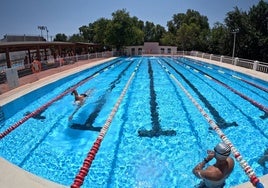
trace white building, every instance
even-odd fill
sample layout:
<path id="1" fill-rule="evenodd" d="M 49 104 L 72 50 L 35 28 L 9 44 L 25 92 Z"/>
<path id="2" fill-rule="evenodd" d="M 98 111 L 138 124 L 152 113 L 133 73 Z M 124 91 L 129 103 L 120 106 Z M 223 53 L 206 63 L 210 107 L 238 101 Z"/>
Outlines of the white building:
<path id="1" fill-rule="evenodd" d="M 177 47 L 175 46 L 159 46 L 159 43 L 157 42 L 145 42 L 143 46 L 127 46 L 125 50 L 126 54 L 130 56 L 140 55 L 149 54 L 157 54 L 168 55 L 172 55 L 177 53 Z"/>

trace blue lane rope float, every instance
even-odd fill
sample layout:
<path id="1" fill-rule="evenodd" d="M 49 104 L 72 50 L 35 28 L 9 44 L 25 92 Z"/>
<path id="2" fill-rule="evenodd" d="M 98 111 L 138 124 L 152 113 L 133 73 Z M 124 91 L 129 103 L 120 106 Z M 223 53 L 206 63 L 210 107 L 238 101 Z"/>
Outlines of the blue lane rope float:
<path id="1" fill-rule="evenodd" d="M 71 188 L 80 188 L 84 181 L 84 179 L 87 175 L 91 166 L 92 163 L 98 151 L 102 141 L 103 141 L 104 137 L 106 134 L 119 107 L 119 106 L 123 99 L 135 75 L 142 61 L 143 60 L 140 60 L 135 69 L 131 75 L 118 99 L 108 117 L 97 138 L 92 147 L 89 151 L 87 156 L 84 161 L 82 166 L 79 171 L 79 172 L 76 176 L 72 185 L 71 184 Z"/>
<path id="2" fill-rule="evenodd" d="M 209 116 L 205 111 L 191 95 L 175 77 L 173 74 L 171 74 L 169 70 L 158 60 L 158 62 L 167 73 L 176 83 L 183 91 L 192 102 L 197 108 L 213 129 L 219 136 L 223 141 L 223 142 L 231 147 L 231 150 L 233 155 L 245 172 L 249 178 L 251 183 L 256 187 L 259 188 L 264 188 L 263 184 L 260 181 L 255 174 L 254 170 L 250 167 L 248 163 L 246 162 L 238 151 L 227 137 L 218 126 Z"/>

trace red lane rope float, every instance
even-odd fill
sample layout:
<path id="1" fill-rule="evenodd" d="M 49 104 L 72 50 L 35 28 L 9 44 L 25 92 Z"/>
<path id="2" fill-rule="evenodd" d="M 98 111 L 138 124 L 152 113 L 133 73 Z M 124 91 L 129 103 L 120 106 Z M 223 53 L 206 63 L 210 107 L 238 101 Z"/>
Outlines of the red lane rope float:
<path id="1" fill-rule="evenodd" d="M 159 61 L 158 62 L 168 74 L 177 84 L 184 92 L 192 102 L 197 108 L 210 125 L 215 131 L 223 141 L 223 142 L 231 147 L 232 154 L 233 154 L 235 158 L 248 176 L 250 180 L 250 181 L 255 187 L 259 188 L 263 188 L 263 186 L 260 181 L 255 174 L 254 170 L 249 166 L 238 151 L 227 137 L 221 130 L 218 126 L 209 116 L 205 111 L 199 104 L 183 86 L 175 77 L 175 76 L 171 74 L 167 68 Z"/>
<path id="2" fill-rule="evenodd" d="M 115 66 L 116 65 L 111 65 L 110 67 L 105 69 L 106 70 L 100 71 L 99 71 L 94 74 L 90 77 L 79 82 L 72 87 L 67 90 L 50 101 L 36 110 L 31 113 L 20 120 L 11 126 L 6 130 L 4 132 L 0 133 L 0 141 L 3 138 L 15 129 L 32 117 L 38 114 L 43 110 L 45 109 L 56 101 L 60 99 L 69 93 L 71 93 L 73 90 L 82 85 L 86 82 L 95 77 L 99 75 L 101 73 L 99 72 L 104 72 Z"/>
<path id="3" fill-rule="evenodd" d="M 103 141 L 104 137 L 107 132 L 114 117 L 119 107 L 119 106 L 123 99 L 128 89 L 130 84 L 134 77 L 140 65 L 142 60 L 140 60 L 136 67 L 134 71 L 131 75 L 123 90 L 108 117 L 97 138 L 89 152 L 83 163 L 82 167 L 81 167 L 79 172 L 76 176 L 72 185 L 71 184 L 71 188 L 80 188 L 84 181 L 84 179 L 87 175 L 93 161 L 98 151 L 102 141 Z"/>
<path id="4" fill-rule="evenodd" d="M 23 118 L 19 121 L 15 123 L 15 124 L 11 126 L 6 130 L 4 132 L 0 133 L 0 139 L 4 138 L 5 136 L 18 127 L 32 117 L 38 114 L 43 110 L 45 109 L 56 101 L 60 99 L 67 94 L 71 92 L 75 89 L 81 85 L 85 82 L 93 78 L 91 77 L 86 80 L 82 81 L 84 82 L 77 84 L 79 85 L 74 86 L 67 90 L 65 92 L 58 96 L 53 99 L 47 103 L 31 113 Z"/>

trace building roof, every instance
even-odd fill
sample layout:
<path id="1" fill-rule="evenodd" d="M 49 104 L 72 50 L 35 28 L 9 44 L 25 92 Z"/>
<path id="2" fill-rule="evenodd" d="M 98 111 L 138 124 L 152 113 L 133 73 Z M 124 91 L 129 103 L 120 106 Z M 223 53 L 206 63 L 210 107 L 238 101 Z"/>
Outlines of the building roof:
<path id="1" fill-rule="evenodd" d="M 21 51 L 30 50 L 34 50 L 38 47 L 41 49 L 53 47 L 80 47 L 78 46 L 87 47 L 94 47 L 98 46 L 98 44 L 88 43 L 83 43 L 61 42 L 57 41 L 55 42 L 37 41 L 26 41 L 22 42 L 1 42 L 0 45 L 0 53 L 5 53 L 7 50 L 7 48 L 9 52 Z"/>

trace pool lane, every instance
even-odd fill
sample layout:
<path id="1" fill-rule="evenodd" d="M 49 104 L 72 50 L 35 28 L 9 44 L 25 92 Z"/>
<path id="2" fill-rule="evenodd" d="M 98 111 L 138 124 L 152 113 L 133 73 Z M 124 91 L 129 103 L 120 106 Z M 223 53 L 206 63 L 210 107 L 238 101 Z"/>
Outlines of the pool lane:
<path id="1" fill-rule="evenodd" d="M 139 62 L 136 66 L 136 67 L 130 76 L 121 93 L 113 107 L 112 110 L 109 115 L 105 122 L 105 123 L 100 132 L 98 136 L 93 145 L 88 153 L 87 157 L 84 160 L 84 162 L 78 174 L 74 179 L 74 181 L 72 185 L 71 184 L 71 188 L 75 188 L 79 187 L 83 184 L 84 180 L 87 175 L 93 161 L 100 147 L 101 143 L 105 136 L 112 122 L 114 117 L 117 112 L 122 101 L 125 96 L 128 89 L 131 84 L 134 77 L 140 65 L 141 61 L 139 61 Z M 128 66 L 125 70 L 126 70 L 130 67 Z M 122 75 L 122 72 L 119 74 Z"/>
<path id="2" fill-rule="evenodd" d="M 47 138 L 49 134 L 52 134 L 54 129 L 61 125 L 60 121 L 67 118 L 67 114 L 65 114 L 69 111 L 61 110 L 61 112 L 57 112 L 57 116 L 54 116 L 55 120 L 54 124 L 49 127 L 47 127 L 48 131 L 47 129 L 46 131 L 40 140 L 38 140 L 37 144 L 33 144 L 35 145 L 30 149 L 28 154 L 25 156 L 21 155 L 22 159 L 23 158 L 22 162 L 19 163 L 19 166 L 22 167 L 34 152 L 42 143 Z M 115 80 L 110 83 L 106 90 L 101 96 L 100 98 L 104 98 L 102 96 L 103 96 L 108 99 L 109 92 L 108 94 L 107 91 L 112 92 L 112 88 L 116 88 L 116 82 L 117 84 L 119 83 L 122 76 L 125 72 L 132 64 L 132 62 L 128 63 L 124 62 L 125 63 L 121 63 L 114 68 L 119 69 L 123 69 L 123 70 L 116 78 L 115 76 Z M 89 120 L 92 122 L 86 122 L 86 126 L 88 127 L 84 127 L 84 125 L 78 125 L 81 127 L 76 127 L 76 129 L 85 130 L 96 131 L 100 131 L 101 127 L 95 127 L 92 125 L 97 117 L 99 112 L 103 109 L 100 108 L 97 114 L 97 116 L 95 111 L 93 109 L 93 112 L 89 113 L 87 121 L 88 121 L 89 118 L 94 118 Z M 101 75 L 101 77 L 109 77 L 109 74 L 111 74 L 111 70 Z M 57 106 L 63 105 L 60 100 L 57 104 Z M 92 117 L 92 113 L 95 113 L 96 116 Z M 95 108 L 99 108 L 99 104 L 97 104 Z M 85 106 L 84 110 L 88 111 Z M 93 123 L 89 125 L 88 123 Z M 64 100 L 63 103 L 65 103 Z M 83 81 L 85 80 L 84 78 Z M 92 81 L 91 79 L 90 82 Z M 105 104 L 100 104 L 103 105 Z"/>
<path id="3" fill-rule="evenodd" d="M 124 66 L 127 65 L 109 85 L 108 87 L 95 103 L 97 103 L 96 104 L 93 110 L 88 116 L 84 124 L 74 123 L 73 123 L 69 126 L 74 129 L 85 130 L 87 130 L 100 131 L 101 127 L 94 127 L 93 124 L 98 116 L 100 112 L 105 104 L 109 96 L 109 95 L 118 84 L 120 83 L 121 79 L 127 72 L 131 67 L 134 61 L 124 62 Z M 118 70 L 118 67 L 117 68 Z"/>
<path id="4" fill-rule="evenodd" d="M 74 85 L 66 90 L 62 93 L 54 98 L 37 109 L 35 111 L 31 112 L 11 126 L 7 129 L 0 133 L 0 140 L 6 136 L 8 134 L 17 128 L 29 119 L 38 115 L 44 111 L 51 105 L 55 102 L 59 100 L 69 93 L 70 93 L 78 87 L 89 81 L 91 79 L 97 76 L 103 72 L 110 69 L 111 68 L 121 60 L 117 60 L 112 64 L 110 64 L 103 68 L 102 68 L 91 75 L 85 78 Z"/>
<path id="5" fill-rule="evenodd" d="M 203 63 L 203 64 L 196 61 L 189 61 L 188 59 L 180 58 L 181 59 L 177 59 L 177 62 L 181 63 L 187 66 L 187 65 L 202 71 L 203 73 L 207 74 L 211 74 L 215 77 L 227 84 L 230 85 L 234 85 L 236 89 L 237 88 L 240 88 L 237 90 L 249 91 L 256 95 L 260 97 L 260 99 L 264 101 L 264 102 L 268 102 L 267 98 L 268 92 L 268 88 L 267 88 L 263 85 L 256 84 L 252 82 L 245 80 L 247 78 L 242 78 L 246 76 L 240 74 L 236 72 L 228 73 L 228 69 L 218 69 L 207 66 Z"/>
<path id="6" fill-rule="evenodd" d="M 225 120 L 216 109 L 207 99 L 198 89 L 194 84 L 190 81 L 170 63 L 165 59 L 162 59 L 165 63 L 175 71 L 183 80 L 195 93 L 198 97 L 203 103 L 207 108 L 213 116 L 213 117 L 221 129 L 222 128 L 226 128 L 230 126 L 238 126 L 236 122 L 226 122 Z"/>
<path id="7" fill-rule="evenodd" d="M 192 60 L 192 62 L 208 69 L 213 69 L 218 72 L 224 75 L 225 77 L 230 78 L 230 77 L 234 79 L 237 79 L 248 84 L 253 86 L 266 92 L 268 92 L 268 88 L 265 87 L 252 82 L 247 80 L 243 78 L 243 76 L 240 77 L 241 74 L 237 73 L 232 72 L 234 73 L 232 74 L 227 72 L 231 70 L 227 70 L 227 69 L 214 65 L 210 65 L 206 63 L 200 61 L 194 60 Z M 180 60 L 184 60 L 182 59 L 180 58 Z M 179 61 L 179 59 L 176 60 Z M 229 75 L 229 77 L 226 76 Z"/>
<path id="8" fill-rule="evenodd" d="M 247 96 L 241 92 L 226 84 L 222 81 L 221 82 L 220 78 L 216 78 L 220 74 L 215 74 L 215 72 L 212 76 L 212 73 L 207 73 L 207 71 L 204 71 L 200 69 L 202 68 L 198 68 L 188 63 L 186 64 L 193 69 L 197 70 L 198 71 L 202 74 L 203 74 L 208 77 L 212 79 L 212 80 L 228 89 L 238 95 L 244 99 L 248 101 L 255 106 L 264 112 L 264 118 L 267 118 L 268 116 L 268 107 L 262 104 Z"/>
<path id="9" fill-rule="evenodd" d="M 150 108 L 151 114 L 152 126 L 151 130 L 139 130 L 138 132 L 139 136 L 144 137 L 150 137 L 150 138 L 154 137 L 158 137 L 162 135 L 169 136 L 174 136 L 176 135 L 176 131 L 172 130 L 162 130 L 160 123 L 158 109 L 158 105 L 156 99 L 157 97 L 154 86 L 154 72 L 152 68 L 152 64 L 150 59 L 148 59 L 148 71 L 150 82 Z"/>
<path id="10" fill-rule="evenodd" d="M 171 65 L 173 62 L 173 68 L 177 69 L 176 74 L 179 70 L 183 69 L 188 72 L 195 76 L 195 78 L 197 78 L 204 82 L 204 86 L 202 83 L 202 87 L 205 88 L 207 84 L 212 89 L 224 98 L 237 109 L 239 110 L 239 111 L 250 123 L 262 136 L 268 139 L 268 135 L 264 133 L 266 131 L 265 130 L 257 125 L 254 119 L 254 118 L 242 111 L 242 110 L 239 106 L 224 95 L 215 89 L 214 81 L 211 81 L 211 79 L 208 79 L 194 69 L 187 67 L 183 64 L 179 63 L 174 64 L 173 60 L 170 61 Z M 193 91 L 197 92 L 197 96 L 200 97 L 201 101 L 204 102 L 205 106 L 210 112 L 217 124 L 222 130 L 231 126 L 239 126 L 236 122 L 228 123 L 227 124 L 225 118 L 221 117 L 219 112 L 211 105 L 215 105 L 216 103 L 211 104 L 207 98 L 207 95 L 206 97 L 199 93 L 198 89 L 196 88 L 197 89 L 193 89 Z M 186 75 L 189 77 L 189 74 L 183 73 Z M 260 117 L 263 119 L 262 115 Z M 185 71 L 180 71 L 183 72 Z M 196 86 L 198 85 L 197 83 Z"/>
<path id="11" fill-rule="evenodd" d="M 227 137 L 221 130 L 218 126 L 209 116 L 205 111 L 199 104 L 183 86 L 179 81 L 179 80 L 174 77 L 170 72 L 169 69 L 162 65 L 163 64 L 159 61 L 163 68 L 167 73 L 178 85 L 188 97 L 191 101 L 196 107 L 207 121 L 213 129 L 218 135 L 223 142 L 231 147 L 231 150 L 233 155 L 242 168 L 248 176 L 253 186 L 260 187 L 260 188 L 264 187 L 260 180 L 256 175 L 254 171 L 247 162 L 247 161 L 243 159 L 243 158 L 239 152 L 232 143 Z"/>

